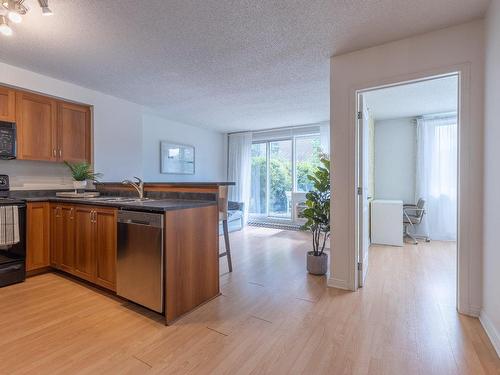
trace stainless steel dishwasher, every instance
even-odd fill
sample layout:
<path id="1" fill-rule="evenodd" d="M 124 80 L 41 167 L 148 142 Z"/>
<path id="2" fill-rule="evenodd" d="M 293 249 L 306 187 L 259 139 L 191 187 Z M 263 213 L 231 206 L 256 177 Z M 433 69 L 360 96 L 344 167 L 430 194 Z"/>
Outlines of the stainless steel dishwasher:
<path id="1" fill-rule="evenodd" d="M 118 243 L 117 260 L 117 294 L 122 297 L 160 313 L 164 312 L 164 292 L 163 229 L 163 214 L 123 210 L 119 210 L 117 217 Z"/>

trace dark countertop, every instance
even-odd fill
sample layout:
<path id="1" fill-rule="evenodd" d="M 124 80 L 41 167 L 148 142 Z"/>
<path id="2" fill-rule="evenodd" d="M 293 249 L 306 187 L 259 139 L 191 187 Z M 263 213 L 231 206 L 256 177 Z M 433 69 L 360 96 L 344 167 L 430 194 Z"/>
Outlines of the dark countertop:
<path id="1" fill-rule="evenodd" d="M 186 186 L 205 186 L 209 185 L 218 186 L 234 186 L 236 182 L 220 181 L 216 182 L 212 181 L 200 182 L 169 182 L 164 181 L 160 182 L 144 182 L 144 186 L 153 185 L 163 185 Z M 99 182 L 94 184 L 97 186 L 100 185 L 110 185 L 123 184 L 120 182 Z"/>
<path id="2" fill-rule="evenodd" d="M 138 202 L 100 201 L 89 198 L 67 198 L 52 196 L 38 196 L 34 197 L 17 197 L 18 199 L 22 199 L 28 202 L 56 202 L 72 204 L 82 204 L 107 207 L 114 207 L 124 209 L 136 210 L 154 212 L 164 212 L 174 210 L 203 207 L 217 205 L 216 201 L 197 200 L 177 199 L 155 199 Z"/>

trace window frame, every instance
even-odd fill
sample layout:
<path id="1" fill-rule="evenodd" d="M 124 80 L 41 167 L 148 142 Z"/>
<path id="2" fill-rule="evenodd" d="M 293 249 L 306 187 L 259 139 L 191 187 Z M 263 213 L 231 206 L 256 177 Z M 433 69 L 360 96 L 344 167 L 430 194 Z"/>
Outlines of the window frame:
<path id="1" fill-rule="evenodd" d="M 257 144 L 266 144 L 266 193 L 265 212 L 264 214 L 250 213 L 251 217 L 256 220 L 275 221 L 279 221 L 290 222 L 294 220 L 293 205 L 293 193 L 307 193 L 304 191 L 297 191 L 297 160 L 296 149 L 297 151 L 296 143 L 297 139 L 312 137 L 318 137 L 321 142 L 321 133 L 316 131 L 314 132 L 306 133 L 297 135 L 293 135 L 285 137 L 272 137 L 267 139 L 252 141 L 252 145 Z M 270 144 L 273 142 L 278 142 L 280 141 L 291 141 L 292 153 L 292 166 L 291 170 L 292 186 L 292 205 L 290 218 L 287 218 L 275 216 L 270 216 L 269 212 L 270 192 L 270 155 L 271 149 Z"/>

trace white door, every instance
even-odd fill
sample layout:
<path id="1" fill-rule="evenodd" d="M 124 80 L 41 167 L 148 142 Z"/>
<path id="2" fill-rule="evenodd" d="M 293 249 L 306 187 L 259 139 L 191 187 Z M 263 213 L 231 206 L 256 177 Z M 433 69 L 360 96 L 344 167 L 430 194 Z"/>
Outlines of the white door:
<path id="1" fill-rule="evenodd" d="M 359 152 L 358 161 L 358 203 L 359 213 L 358 218 L 359 222 L 358 227 L 358 233 L 359 237 L 358 246 L 358 260 L 359 264 L 358 267 L 359 287 L 364 286 L 368 267 L 370 240 L 369 226 L 370 212 L 370 200 L 368 184 L 369 184 L 369 154 L 370 150 L 369 143 L 369 114 L 366 104 L 363 99 L 363 95 L 359 93 L 358 100 L 358 137 L 359 141 L 358 148 Z"/>

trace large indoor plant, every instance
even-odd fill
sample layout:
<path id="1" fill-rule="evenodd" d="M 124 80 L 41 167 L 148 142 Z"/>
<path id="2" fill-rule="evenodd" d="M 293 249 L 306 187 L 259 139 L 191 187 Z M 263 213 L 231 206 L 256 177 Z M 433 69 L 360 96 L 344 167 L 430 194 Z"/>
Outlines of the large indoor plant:
<path id="1" fill-rule="evenodd" d="M 75 163 L 71 163 L 64 161 L 70 170 L 74 181 L 73 183 L 74 185 L 75 191 L 82 190 L 86 188 L 88 180 L 96 181 L 103 175 L 100 173 L 94 173 L 90 164 L 86 162 Z"/>
<path id="2" fill-rule="evenodd" d="M 330 235 L 330 159 L 326 156 L 321 156 L 321 164 L 312 175 L 308 175 L 308 179 L 313 183 L 313 189 L 306 194 L 306 206 L 301 216 L 307 220 L 302 227 L 303 230 L 309 230 L 312 234 L 312 251 L 308 251 L 307 256 L 307 269 L 309 273 L 316 275 L 322 275 L 326 274 L 328 267 L 328 256 L 324 251 L 326 243 Z"/>

